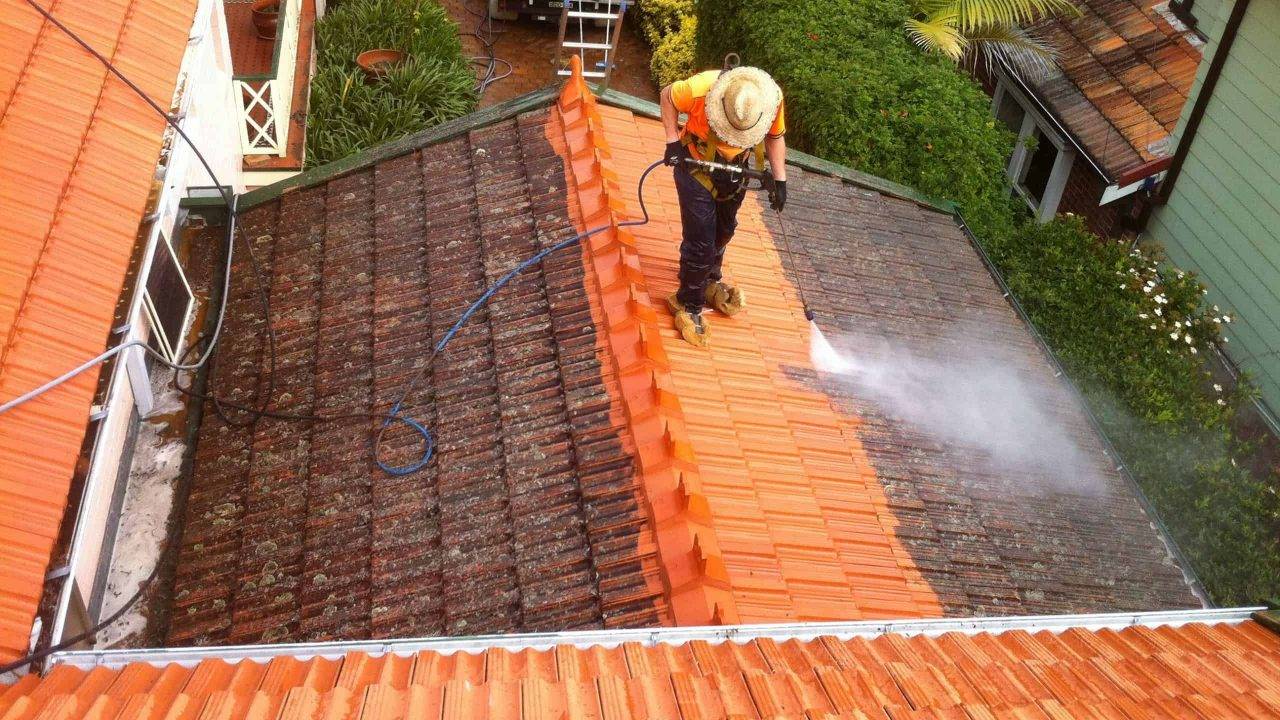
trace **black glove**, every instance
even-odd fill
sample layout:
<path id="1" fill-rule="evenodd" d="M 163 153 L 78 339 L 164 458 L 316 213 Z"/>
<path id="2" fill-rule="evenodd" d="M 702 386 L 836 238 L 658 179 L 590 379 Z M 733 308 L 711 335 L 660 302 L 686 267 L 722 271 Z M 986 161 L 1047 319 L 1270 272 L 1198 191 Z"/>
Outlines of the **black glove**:
<path id="1" fill-rule="evenodd" d="M 786 200 L 786 181 L 770 178 L 770 180 L 766 185 L 770 203 L 772 209 L 781 212 L 785 206 Z"/>
<path id="2" fill-rule="evenodd" d="M 674 167 L 680 164 L 681 158 L 682 144 L 679 140 L 667 142 L 663 160 L 664 164 L 668 166 Z"/>

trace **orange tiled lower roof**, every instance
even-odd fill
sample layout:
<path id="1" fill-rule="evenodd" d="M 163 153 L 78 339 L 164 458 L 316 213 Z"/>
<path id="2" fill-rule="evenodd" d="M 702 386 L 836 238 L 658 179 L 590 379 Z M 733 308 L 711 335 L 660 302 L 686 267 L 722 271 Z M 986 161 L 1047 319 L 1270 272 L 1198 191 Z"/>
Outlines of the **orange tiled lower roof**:
<path id="1" fill-rule="evenodd" d="M 22 0 L 0 0 L 0 399 L 9 400 L 104 350 L 161 146 L 165 121 L 99 63 Z M 66 506 L 70 481 L 86 429 L 98 373 L 88 372 L 45 396 L 0 417 L 0 545 L 0 662 L 25 651 L 50 556 Z M 171 99 L 195 8 L 194 0 L 95 0 L 91 2 L 46 2 L 55 16 L 108 58 L 163 106 Z"/>
<path id="2" fill-rule="evenodd" d="M 283 655 L 265 661 L 205 659 L 192 666 L 165 663 L 163 655 L 114 667 L 57 666 L 44 677 L 30 675 L 0 691 L 0 717 L 120 718 L 133 717 L 270 718 L 604 718 L 609 720 L 755 718 L 951 718 L 973 720 L 1004 718 L 1280 718 L 1280 637 L 1254 621 L 1107 628 L 1014 629 L 1001 632 L 828 635 L 774 633 L 741 641 L 611 642 L 609 631 L 594 633 L 580 645 L 538 645 L 536 636 L 508 651 L 479 640 L 468 650 L 373 654 L 358 652 L 302 657 Z"/>
<path id="3" fill-rule="evenodd" d="M 921 617 L 940 616 L 943 608 L 894 534 L 895 521 L 856 433 L 857 419 L 836 412 L 829 398 L 788 378 L 787 368 L 813 369 L 809 357 L 809 326 L 753 197 L 745 201 L 727 268 L 751 300 L 750 311 L 713 327 L 714 341 L 709 352 L 682 343 L 666 318 L 663 297 L 675 290 L 681 225 L 671 172 L 654 172 L 646 185 L 650 224 L 602 233 L 587 242 L 587 261 L 604 289 L 602 301 L 614 360 L 627 371 L 622 390 L 641 454 L 641 465 L 678 624 Z M 663 139 L 660 122 L 599 105 L 579 77 L 568 82 L 557 107 L 565 121 L 569 159 L 579 202 L 579 226 L 584 229 L 641 215 L 632 189 Z"/>

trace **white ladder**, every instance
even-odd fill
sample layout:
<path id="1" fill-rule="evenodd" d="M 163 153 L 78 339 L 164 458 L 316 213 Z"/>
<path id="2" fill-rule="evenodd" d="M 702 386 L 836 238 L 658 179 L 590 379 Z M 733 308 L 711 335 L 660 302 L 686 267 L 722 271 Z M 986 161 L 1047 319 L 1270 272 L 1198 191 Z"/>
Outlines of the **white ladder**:
<path id="1" fill-rule="evenodd" d="M 565 76 L 572 74 L 562 63 L 565 50 L 578 54 L 582 65 L 584 77 L 599 79 L 601 90 L 608 86 L 626 10 L 632 0 L 564 0 L 559 25 L 559 38 L 555 63 L 558 75 Z M 566 40 L 567 33 L 570 29 L 570 20 L 576 20 L 577 40 Z M 603 58 L 594 64 L 587 62 L 587 51 L 602 53 Z M 597 21 L 603 21 L 603 27 L 597 27 Z M 588 39 L 589 32 L 596 36 Z M 602 31 L 603 38 L 598 37 Z"/>

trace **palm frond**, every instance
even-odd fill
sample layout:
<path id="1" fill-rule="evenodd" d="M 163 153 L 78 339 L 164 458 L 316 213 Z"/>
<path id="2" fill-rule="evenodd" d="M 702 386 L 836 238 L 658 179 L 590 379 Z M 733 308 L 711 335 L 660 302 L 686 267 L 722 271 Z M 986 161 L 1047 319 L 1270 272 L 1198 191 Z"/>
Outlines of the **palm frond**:
<path id="1" fill-rule="evenodd" d="M 975 29 L 966 35 L 968 42 L 968 52 L 981 54 L 988 67 L 998 60 L 1004 60 L 1014 71 L 1026 80 L 1039 80 L 1045 78 L 1056 66 L 1057 53 L 1054 48 L 1021 28 L 998 25 L 992 25 Z"/>
<path id="2" fill-rule="evenodd" d="M 941 16 L 932 16 L 924 20 L 912 18 L 907 20 L 905 24 L 908 37 L 924 51 L 943 55 L 957 63 L 964 57 L 969 45 L 965 37 L 953 23 L 954 16 L 948 13 Z"/>
<path id="3" fill-rule="evenodd" d="M 1024 26 L 1044 17 L 1055 15 L 1079 16 L 1080 12 L 1071 0 L 952 0 L 954 11 L 958 19 L 956 24 L 963 33 L 968 34 L 981 28 L 998 25 L 1009 26 Z"/>

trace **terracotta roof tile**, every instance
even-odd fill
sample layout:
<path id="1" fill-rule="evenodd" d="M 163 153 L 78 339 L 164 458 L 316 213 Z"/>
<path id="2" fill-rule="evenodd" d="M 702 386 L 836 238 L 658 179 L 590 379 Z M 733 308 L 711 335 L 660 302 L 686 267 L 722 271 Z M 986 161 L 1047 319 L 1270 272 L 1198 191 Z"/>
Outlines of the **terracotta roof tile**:
<path id="1" fill-rule="evenodd" d="M 161 147 L 165 121 L 85 51 L 20 0 L 0 1 L 0 228 L 0 399 L 7 400 L 96 355 L 104 348 Z M 45 572 L 66 504 L 70 481 L 86 429 L 97 373 L 89 371 L 49 394 L 0 417 L 0 505 L 6 507 L 0 525 L 0 662 L 25 651 Z M 106 0 L 88 3 L 53 3 L 52 11 L 163 105 L 171 98 L 195 8 L 195 0 Z"/>
<path id="2" fill-rule="evenodd" d="M 191 668 L 140 663 L 84 670 L 65 665 L 0 689 L 0 716 L 7 717 L 219 717 L 299 718 L 303 717 L 584 718 L 795 718 L 799 717 L 988 718 L 1280 717 L 1280 637 L 1249 621 L 1100 630 L 1070 629 L 1066 633 L 1091 646 L 1110 644 L 1116 652 L 1083 658 L 1051 631 L 931 635 L 887 633 L 868 637 L 777 640 L 765 637 L 733 642 L 574 647 L 566 645 L 516 651 L 492 648 L 443 654 L 429 650 L 407 655 L 350 653 L 332 658 L 298 659 L 281 655 L 266 662 L 206 660 Z M 1144 640 L 1154 632 L 1167 639 L 1167 646 L 1155 648 Z M 1158 675 L 1143 676 L 1136 668 L 1158 668 Z"/>
<path id="3" fill-rule="evenodd" d="M 820 308 L 829 331 L 867 330 L 895 339 L 931 339 L 964 320 L 979 321 L 1016 354 L 1021 370 L 1044 383 L 1053 421 L 1102 464 L 1100 443 L 950 216 L 792 167 L 792 257 L 781 254 L 776 221 L 749 197 L 725 268 L 752 300 L 735 319 L 713 318 L 715 343 L 704 353 L 678 341 L 662 308 L 678 268 L 679 215 L 670 172 L 654 172 L 646 190 L 653 222 L 630 230 L 617 223 L 640 215 L 632 189 L 663 143 L 658 121 L 600 103 L 574 78 L 549 110 L 531 112 L 283 196 L 244 218 L 271 280 L 281 354 L 277 382 L 283 409 L 386 408 L 419 359 L 488 280 L 571 231 L 607 229 L 513 284 L 462 332 L 410 408 L 437 432 L 438 460 L 417 476 L 390 479 L 368 464 L 365 424 L 301 426 L 265 420 L 253 428 L 230 428 L 208 415 L 201 430 L 170 638 L 177 644 L 628 626 L 1142 609 L 1198 604 L 1127 484 L 1108 466 L 1099 493 L 1011 493 L 1024 474 L 994 471 L 973 454 L 887 415 L 865 396 L 814 371 L 799 289 Z M 262 327 L 247 265 L 237 271 L 224 343 L 212 372 L 211 388 L 245 397 L 263 388 Z M 895 647 L 844 648 L 918 668 L 929 664 Z M 1009 679 L 1001 692 L 1024 704 L 1029 676 Z M 419 441 L 404 435 L 388 449 L 409 458 Z M 945 680 L 903 675 L 904 684 Z"/>
<path id="4" fill-rule="evenodd" d="M 1034 89 L 1058 118 L 1114 180 L 1148 162 L 1171 155 L 1173 149 L 1161 147 L 1175 127 L 1193 82 L 1202 53 L 1154 10 L 1157 0 L 1087 0 L 1077 4 L 1082 13 L 1080 18 L 1050 18 L 1033 26 L 1058 52 L 1060 69 L 1032 82 Z"/>

